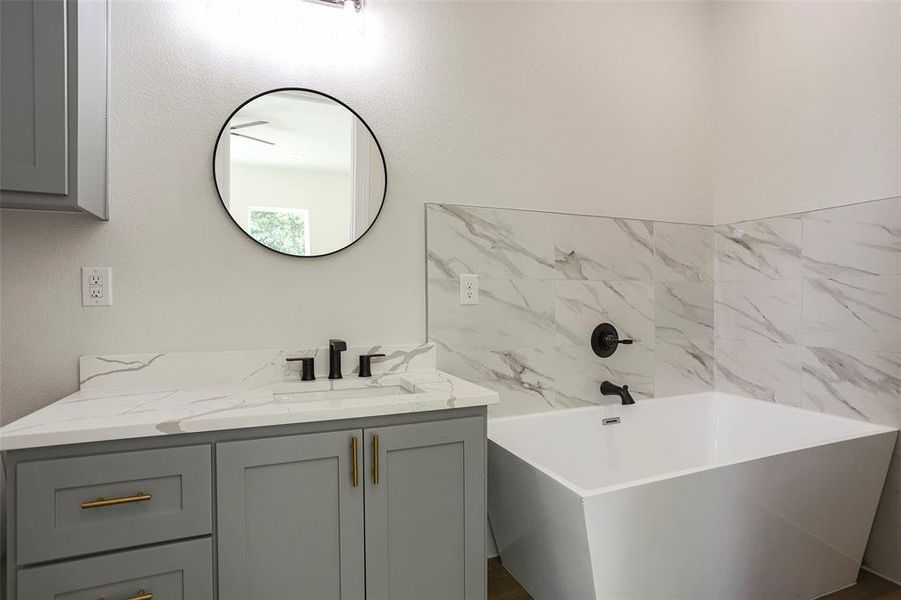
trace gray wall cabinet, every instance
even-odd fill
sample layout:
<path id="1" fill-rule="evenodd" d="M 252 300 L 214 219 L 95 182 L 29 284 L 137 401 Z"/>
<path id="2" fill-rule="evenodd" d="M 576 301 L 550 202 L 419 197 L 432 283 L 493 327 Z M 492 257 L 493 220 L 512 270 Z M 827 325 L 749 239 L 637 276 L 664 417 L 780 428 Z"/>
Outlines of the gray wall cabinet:
<path id="1" fill-rule="evenodd" d="M 7 517 L 6 597 L 12 600 L 180 599 L 205 600 L 359 600 L 484 600 L 486 593 L 485 531 L 486 523 L 486 411 L 484 406 L 431 412 L 157 437 L 12 451 L 5 454 Z"/>
<path id="2" fill-rule="evenodd" d="M 104 220 L 108 218 L 107 185 L 108 11 L 108 0 L 4 0 L 0 5 L 0 122 L 0 207 L 79 211 Z"/>

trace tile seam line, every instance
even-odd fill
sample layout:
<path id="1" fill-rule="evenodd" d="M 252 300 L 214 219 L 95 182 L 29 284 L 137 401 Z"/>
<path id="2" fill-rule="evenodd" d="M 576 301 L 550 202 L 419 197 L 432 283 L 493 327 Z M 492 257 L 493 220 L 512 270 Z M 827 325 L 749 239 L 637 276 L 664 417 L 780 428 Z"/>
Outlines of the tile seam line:
<path id="1" fill-rule="evenodd" d="M 577 212 L 568 212 L 497 205 L 485 205 L 443 202 L 425 202 L 424 206 L 457 206 L 467 208 L 491 210 L 500 210 L 544 214 L 568 216 L 581 216 L 591 218 L 604 218 L 680 225 L 704 227 L 717 227 L 776 218 L 787 218 L 809 214 L 822 211 L 833 210 L 891 200 L 901 200 L 901 195 L 894 195 L 857 202 L 849 202 L 826 207 L 808 209 L 808 210 L 774 214 L 735 221 L 721 221 L 714 219 L 709 222 L 701 222 L 683 221 L 668 219 L 629 217 L 604 214 Z"/>
<path id="2" fill-rule="evenodd" d="M 885 197 L 866 200 L 855 202 L 849 202 L 832 206 L 785 213 L 780 213 L 767 216 L 745 219 L 737 221 L 726 221 L 720 222 L 714 218 L 713 227 L 727 226 L 777 218 L 781 218 L 802 217 L 809 214 L 852 207 L 862 205 L 870 204 L 892 200 L 901 200 L 901 195 L 893 195 Z"/>

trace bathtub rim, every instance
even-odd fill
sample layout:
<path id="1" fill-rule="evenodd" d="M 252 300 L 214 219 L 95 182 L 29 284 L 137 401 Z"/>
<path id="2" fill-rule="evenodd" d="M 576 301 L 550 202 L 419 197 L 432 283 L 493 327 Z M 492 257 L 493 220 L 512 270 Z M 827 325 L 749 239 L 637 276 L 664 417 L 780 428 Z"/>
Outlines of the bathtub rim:
<path id="1" fill-rule="evenodd" d="M 712 470 L 824 446 L 846 442 L 862 438 L 892 433 L 899 434 L 899 428 L 806 409 L 789 405 L 785 405 L 724 392 L 708 391 L 644 399 L 636 401 L 641 404 L 671 401 L 679 398 L 713 396 L 719 398 L 737 399 L 744 402 L 758 403 L 770 407 L 775 406 L 792 411 L 843 420 L 868 427 L 867 431 L 831 438 L 814 443 L 800 444 L 796 447 L 779 452 L 752 454 L 745 458 L 686 468 L 592 489 L 586 489 L 552 471 L 539 461 L 534 461 L 521 456 L 491 437 L 491 422 L 509 422 L 550 415 L 596 411 L 610 405 L 596 405 L 560 410 L 549 410 L 519 415 L 491 418 L 488 422 L 488 442 L 497 446 L 518 459 L 532 466 L 543 474 L 569 489 L 583 499 L 587 498 L 639 486 L 689 475 L 708 470 Z"/>

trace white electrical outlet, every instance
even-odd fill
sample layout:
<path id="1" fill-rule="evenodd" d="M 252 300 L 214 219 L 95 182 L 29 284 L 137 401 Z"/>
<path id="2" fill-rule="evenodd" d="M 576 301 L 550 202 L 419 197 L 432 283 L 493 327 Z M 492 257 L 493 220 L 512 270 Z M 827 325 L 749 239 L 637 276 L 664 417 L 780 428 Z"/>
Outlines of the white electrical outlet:
<path id="1" fill-rule="evenodd" d="M 82 267 L 82 294 L 83 306 L 112 306 L 112 293 L 111 268 L 107 267 Z"/>
<path id="2" fill-rule="evenodd" d="M 460 305 L 474 305 L 479 304 L 479 299 L 478 274 L 460 274 Z"/>

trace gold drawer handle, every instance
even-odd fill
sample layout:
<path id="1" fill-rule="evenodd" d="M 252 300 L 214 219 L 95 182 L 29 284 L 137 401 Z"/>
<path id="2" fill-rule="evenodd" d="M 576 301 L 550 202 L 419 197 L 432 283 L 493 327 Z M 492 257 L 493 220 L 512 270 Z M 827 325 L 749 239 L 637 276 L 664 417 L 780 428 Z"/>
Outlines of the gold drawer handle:
<path id="1" fill-rule="evenodd" d="M 145 592 L 142 588 L 138 593 L 138 595 L 128 598 L 124 600 L 152 600 L 154 594 Z M 106 600 L 106 597 L 102 597 L 98 600 Z"/>
<path id="2" fill-rule="evenodd" d="M 91 501 L 81 502 L 81 509 L 89 509 L 142 502 L 151 500 L 151 494 L 143 492 L 137 492 L 135 495 L 123 497 L 106 499 L 101 497 Z M 151 595 L 145 595 L 126 600 L 144 600 L 151 597 Z"/>

